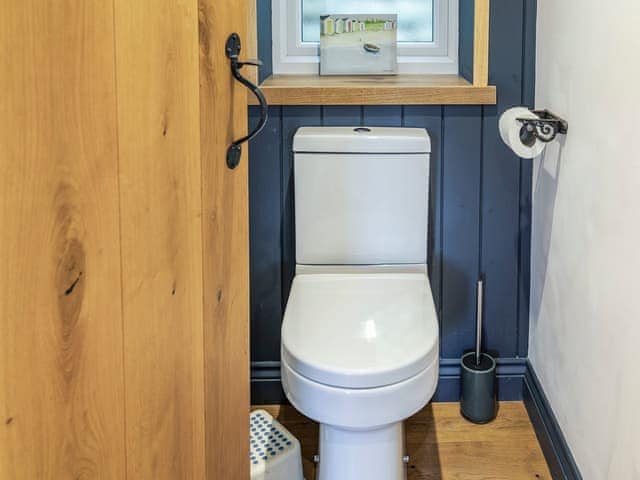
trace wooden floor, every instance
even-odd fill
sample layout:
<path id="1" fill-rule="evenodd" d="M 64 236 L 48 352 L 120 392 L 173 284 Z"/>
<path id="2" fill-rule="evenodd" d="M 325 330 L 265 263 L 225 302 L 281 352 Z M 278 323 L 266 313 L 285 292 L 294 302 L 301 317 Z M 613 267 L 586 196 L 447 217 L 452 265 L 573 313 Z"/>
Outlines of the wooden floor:
<path id="1" fill-rule="evenodd" d="M 551 480 L 551 476 L 524 406 L 522 402 L 502 402 L 497 419 L 488 425 L 475 425 L 465 420 L 460 416 L 458 403 L 439 403 L 431 404 L 406 422 L 407 449 L 410 459 L 407 480 L 511 480 L 530 479 Z M 298 438 L 302 446 L 303 464 L 306 480 L 315 480 L 315 466 L 311 459 L 317 452 L 318 430 L 317 424 L 298 413 L 293 407 L 275 405 L 256 407 L 267 410 Z"/>

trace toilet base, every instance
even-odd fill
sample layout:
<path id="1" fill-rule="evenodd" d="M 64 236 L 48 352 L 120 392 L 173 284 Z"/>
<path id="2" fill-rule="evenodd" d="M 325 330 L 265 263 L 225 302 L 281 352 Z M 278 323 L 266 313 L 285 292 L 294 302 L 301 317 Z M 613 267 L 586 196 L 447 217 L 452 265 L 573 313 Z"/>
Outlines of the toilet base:
<path id="1" fill-rule="evenodd" d="M 355 430 L 343 429 L 330 425 L 320 424 L 319 440 L 319 459 L 317 480 L 406 480 L 406 466 L 403 460 L 405 454 L 404 437 L 404 425 L 402 421 L 393 424 L 370 430 Z"/>

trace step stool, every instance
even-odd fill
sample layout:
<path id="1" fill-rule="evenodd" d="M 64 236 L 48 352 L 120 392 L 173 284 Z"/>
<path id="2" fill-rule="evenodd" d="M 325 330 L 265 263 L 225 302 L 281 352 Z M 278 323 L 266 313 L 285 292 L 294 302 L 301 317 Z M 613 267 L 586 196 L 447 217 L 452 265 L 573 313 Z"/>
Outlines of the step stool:
<path id="1" fill-rule="evenodd" d="M 250 413 L 250 454 L 251 480 L 304 480 L 303 476 L 300 443 L 295 437 L 265 410 L 259 409 Z"/>

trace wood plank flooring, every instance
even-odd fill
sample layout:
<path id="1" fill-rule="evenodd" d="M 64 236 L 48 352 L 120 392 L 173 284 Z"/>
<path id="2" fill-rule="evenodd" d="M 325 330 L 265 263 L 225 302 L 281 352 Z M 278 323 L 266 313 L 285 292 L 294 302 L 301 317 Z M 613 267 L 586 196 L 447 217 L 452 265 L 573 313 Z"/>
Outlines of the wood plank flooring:
<path id="1" fill-rule="evenodd" d="M 551 480 L 551 476 L 525 408 L 522 402 L 501 402 L 497 420 L 487 425 L 475 425 L 465 420 L 459 415 L 459 403 L 432 403 L 408 420 L 406 426 L 407 448 L 410 459 L 407 480 Z M 291 406 L 270 405 L 257 407 L 268 411 L 300 440 L 302 446 L 303 464 L 306 480 L 315 480 L 315 466 L 312 459 L 317 452 L 318 430 L 317 424 L 300 414 Z"/>

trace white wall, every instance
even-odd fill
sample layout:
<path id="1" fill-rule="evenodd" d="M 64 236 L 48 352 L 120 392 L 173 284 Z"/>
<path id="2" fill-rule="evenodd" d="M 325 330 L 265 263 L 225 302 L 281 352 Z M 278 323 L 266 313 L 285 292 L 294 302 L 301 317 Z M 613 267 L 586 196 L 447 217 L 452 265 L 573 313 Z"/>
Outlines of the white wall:
<path id="1" fill-rule="evenodd" d="M 530 357 L 584 478 L 626 480 L 640 479 L 640 0 L 538 0 L 537 107 L 547 107 L 570 120 L 570 132 L 563 144 L 549 150 L 534 168 L 534 226 L 533 230 Z"/>

